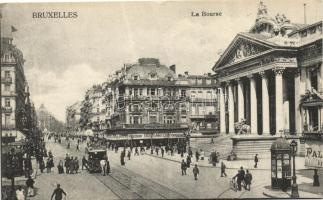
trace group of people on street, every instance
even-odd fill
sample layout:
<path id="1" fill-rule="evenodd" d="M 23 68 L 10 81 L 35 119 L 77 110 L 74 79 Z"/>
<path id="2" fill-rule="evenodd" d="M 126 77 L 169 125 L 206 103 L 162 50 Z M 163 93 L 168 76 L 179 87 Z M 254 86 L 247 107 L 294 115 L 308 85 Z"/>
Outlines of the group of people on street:
<path id="1" fill-rule="evenodd" d="M 58 173 L 60 174 L 64 173 L 64 166 L 66 170 L 66 174 L 71 174 L 78 173 L 79 169 L 79 162 L 78 157 L 69 156 L 69 154 L 67 153 L 65 158 L 65 162 L 64 164 L 62 160 L 59 161 L 58 168 Z"/>
<path id="2" fill-rule="evenodd" d="M 241 191 L 242 186 L 242 184 L 245 189 L 250 191 L 250 188 L 252 180 L 252 175 L 247 168 L 246 172 L 241 165 L 239 171 L 238 169 L 238 173 L 231 179 L 236 180 L 237 186 L 239 191 Z"/>
<path id="3" fill-rule="evenodd" d="M 186 163 L 184 159 L 182 160 L 181 164 L 181 168 L 182 176 L 187 175 L 186 171 L 189 167 L 190 169 L 190 164 L 191 162 L 189 154 L 187 157 Z M 195 164 L 192 171 L 194 176 L 194 180 L 197 180 L 199 173 L 199 169 L 197 165 L 198 164 Z"/>

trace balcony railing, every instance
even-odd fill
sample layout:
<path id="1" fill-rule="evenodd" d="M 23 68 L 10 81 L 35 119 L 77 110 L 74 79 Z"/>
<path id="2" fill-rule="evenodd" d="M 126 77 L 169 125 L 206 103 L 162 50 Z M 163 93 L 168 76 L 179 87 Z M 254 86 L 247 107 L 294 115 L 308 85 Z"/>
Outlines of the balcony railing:
<path id="1" fill-rule="evenodd" d="M 12 77 L 3 77 L 5 78 L 1 78 L 1 83 L 12 83 Z"/>
<path id="2" fill-rule="evenodd" d="M 177 123 L 175 124 L 166 124 L 154 123 L 152 124 L 122 124 L 115 127 L 115 128 L 120 129 L 120 128 L 123 129 L 161 129 L 178 128 L 188 128 L 188 125 L 186 124 Z"/>
<path id="3" fill-rule="evenodd" d="M 13 111 L 12 107 L 2 107 L 1 110 L 3 113 L 11 113 Z"/>
<path id="4" fill-rule="evenodd" d="M 210 114 L 206 115 L 190 115 L 190 118 L 205 119 L 212 119 L 216 118 L 216 115 L 214 114 Z"/>

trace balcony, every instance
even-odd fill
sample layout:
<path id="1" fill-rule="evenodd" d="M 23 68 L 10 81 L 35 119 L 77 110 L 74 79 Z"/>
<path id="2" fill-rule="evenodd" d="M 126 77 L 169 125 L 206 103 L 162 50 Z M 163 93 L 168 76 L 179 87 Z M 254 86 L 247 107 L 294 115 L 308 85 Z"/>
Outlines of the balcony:
<path id="1" fill-rule="evenodd" d="M 2 130 L 14 130 L 15 129 L 15 125 L 13 124 L 5 124 L 1 126 Z"/>
<path id="2" fill-rule="evenodd" d="M 215 119 L 218 117 L 214 114 L 209 114 L 207 115 L 190 115 L 190 118 L 193 119 Z"/>
<path id="3" fill-rule="evenodd" d="M 1 83 L 12 83 L 13 79 L 12 81 L 12 77 L 3 77 L 5 78 L 1 78 Z"/>
<path id="4" fill-rule="evenodd" d="M 2 107 L 1 109 L 2 113 L 12 113 L 13 110 L 12 107 Z"/>
<path id="5" fill-rule="evenodd" d="M 117 129 L 167 129 L 184 128 L 188 128 L 188 125 L 186 124 L 182 124 L 178 123 L 174 124 L 167 124 L 154 123 L 150 124 L 122 124 L 118 126 L 114 127 Z"/>

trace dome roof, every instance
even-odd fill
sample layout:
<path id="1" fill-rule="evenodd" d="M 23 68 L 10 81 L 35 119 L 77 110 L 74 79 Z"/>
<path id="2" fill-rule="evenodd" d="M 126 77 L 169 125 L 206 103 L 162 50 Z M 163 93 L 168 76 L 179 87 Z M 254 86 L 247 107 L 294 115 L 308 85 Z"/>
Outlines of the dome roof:
<path id="1" fill-rule="evenodd" d="M 271 146 L 271 151 L 280 150 L 290 150 L 290 144 L 285 138 L 281 137 L 279 138 L 274 142 L 273 143 Z"/>

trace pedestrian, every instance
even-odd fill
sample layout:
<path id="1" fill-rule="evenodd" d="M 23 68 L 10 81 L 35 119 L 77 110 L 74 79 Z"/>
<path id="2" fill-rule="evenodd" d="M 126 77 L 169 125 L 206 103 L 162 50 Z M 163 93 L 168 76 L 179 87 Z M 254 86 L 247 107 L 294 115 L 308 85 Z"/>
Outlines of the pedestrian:
<path id="1" fill-rule="evenodd" d="M 103 176 L 107 175 L 106 174 L 106 159 L 104 158 L 101 160 L 100 161 L 101 171 L 103 172 Z"/>
<path id="2" fill-rule="evenodd" d="M 24 190 L 19 184 L 17 191 L 16 189 L 16 194 L 17 200 L 25 200 Z"/>
<path id="3" fill-rule="evenodd" d="M 174 154 L 174 147 L 171 147 L 170 152 L 171 152 L 171 156 L 175 155 Z"/>
<path id="4" fill-rule="evenodd" d="M 246 173 L 244 178 L 245 182 L 245 189 L 250 191 L 250 187 L 252 179 L 252 174 L 248 172 L 250 171 L 246 170 Z"/>
<path id="5" fill-rule="evenodd" d="M 74 168 L 75 170 L 74 163 L 74 159 L 72 155 L 69 162 L 69 173 L 72 174 L 74 173 Z"/>
<path id="6" fill-rule="evenodd" d="M 70 158 L 68 154 L 66 154 L 65 163 L 64 163 L 66 170 L 66 174 L 69 174 L 70 172 Z"/>
<path id="7" fill-rule="evenodd" d="M 161 153 L 163 158 L 164 156 L 164 152 L 165 152 L 164 148 L 161 148 Z"/>
<path id="8" fill-rule="evenodd" d="M 120 158 L 121 165 L 124 166 L 125 164 L 124 158 L 125 156 L 125 152 L 124 149 L 121 153 Z"/>
<path id="9" fill-rule="evenodd" d="M 183 158 L 181 165 L 182 174 L 183 175 L 181 176 L 186 175 L 186 171 L 187 167 L 185 162 Z"/>
<path id="10" fill-rule="evenodd" d="M 80 151 L 79 147 L 79 143 L 77 143 L 76 147 L 76 151 Z"/>
<path id="11" fill-rule="evenodd" d="M 133 155 L 138 155 L 139 157 L 139 152 L 137 147 L 135 147 L 135 154 Z"/>
<path id="12" fill-rule="evenodd" d="M 196 158 L 196 162 L 200 161 L 199 160 L 199 153 L 197 149 L 195 154 Z"/>
<path id="13" fill-rule="evenodd" d="M 68 142 L 67 147 L 67 149 L 70 149 L 70 142 Z"/>
<path id="14" fill-rule="evenodd" d="M 63 161 L 61 160 L 60 159 L 58 166 L 57 165 L 58 171 L 59 175 L 60 174 L 64 173 Z"/>
<path id="15" fill-rule="evenodd" d="M 51 171 L 51 169 L 50 164 L 51 166 L 50 162 L 50 158 L 48 158 L 46 162 L 47 173 L 50 173 Z"/>
<path id="16" fill-rule="evenodd" d="M 51 200 L 52 200 L 55 195 L 55 200 L 62 200 L 63 198 L 63 194 L 64 194 L 66 198 L 67 196 L 66 192 L 62 189 L 60 188 L 60 184 L 57 184 L 57 188 L 53 191 L 53 193 L 51 197 Z"/>
<path id="17" fill-rule="evenodd" d="M 86 156 L 83 156 L 82 161 L 82 170 L 84 170 L 84 167 L 87 168 L 87 161 L 85 157 Z"/>
<path id="18" fill-rule="evenodd" d="M 257 163 L 259 162 L 258 155 L 257 153 L 254 158 L 254 162 L 255 162 L 254 168 L 257 168 Z"/>
<path id="19" fill-rule="evenodd" d="M 132 151 L 128 150 L 128 154 L 127 155 L 129 161 L 131 157 L 131 152 Z"/>
<path id="20" fill-rule="evenodd" d="M 197 164 L 195 164 L 195 167 L 193 169 L 194 178 L 196 181 L 199 173 L 199 170 L 197 166 Z"/>
<path id="21" fill-rule="evenodd" d="M 241 185 L 244 180 L 245 173 L 243 169 L 243 167 L 241 167 L 239 171 L 238 169 L 238 173 L 233 177 L 233 179 L 237 178 L 238 190 L 241 191 Z"/>
<path id="22" fill-rule="evenodd" d="M 158 157 L 159 154 L 159 147 L 156 147 L 156 153 Z"/>
<path id="23" fill-rule="evenodd" d="M 244 185 L 245 188 L 245 178 L 244 180 L 245 176 L 245 172 L 242 166 L 240 168 L 242 180 L 242 182 Z"/>
<path id="24" fill-rule="evenodd" d="M 189 147 L 189 155 L 192 159 L 193 155 L 193 152 L 191 147 Z"/>
<path id="25" fill-rule="evenodd" d="M 79 167 L 79 161 L 77 157 L 75 157 L 74 161 L 75 169 L 75 173 L 78 173 Z"/>
<path id="26" fill-rule="evenodd" d="M 225 173 L 226 166 L 222 161 L 221 163 L 221 177 L 222 177 L 224 176 L 222 175 L 227 176 L 226 171 Z"/>
<path id="27" fill-rule="evenodd" d="M 27 190 L 27 196 L 31 197 L 34 196 L 34 180 L 30 177 L 32 176 L 29 176 L 26 182 Z"/>
<path id="28" fill-rule="evenodd" d="M 187 167 L 188 168 L 190 168 L 191 158 L 188 154 L 186 159 Z"/>
<path id="29" fill-rule="evenodd" d="M 315 169 L 314 168 L 313 182 L 313 186 L 318 187 L 320 186 L 319 177 L 318 173 L 316 172 L 319 170 Z"/>

